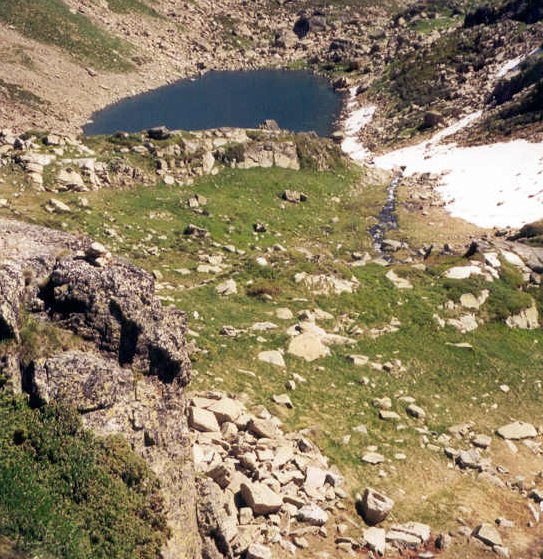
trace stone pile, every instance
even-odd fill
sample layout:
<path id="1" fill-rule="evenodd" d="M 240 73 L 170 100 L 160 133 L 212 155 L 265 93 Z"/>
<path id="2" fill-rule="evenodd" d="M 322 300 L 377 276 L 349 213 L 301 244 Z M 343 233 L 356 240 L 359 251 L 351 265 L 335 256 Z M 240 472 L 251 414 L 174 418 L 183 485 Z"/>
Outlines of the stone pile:
<path id="1" fill-rule="evenodd" d="M 233 555 L 256 556 L 254 546 L 265 547 L 269 550 L 258 556 L 271 556 L 270 545 L 293 553 L 297 547 L 305 547 L 305 535 L 327 537 L 326 526 L 334 510 L 345 508 L 343 501 L 347 496 L 342 487 L 343 477 L 302 433 L 283 434 L 279 419 L 273 416 L 263 406 L 250 414 L 240 401 L 215 391 L 193 396 L 189 409 L 189 423 L 194 435 L 193 456 L 196 469 L 207 476 L 206 484 L 213 483 L 212 493 L 219 501 L 215 503 L 220 512 L 218 526 L 208 528 L 207 538 L 209 545 L 225 545 Z"/>

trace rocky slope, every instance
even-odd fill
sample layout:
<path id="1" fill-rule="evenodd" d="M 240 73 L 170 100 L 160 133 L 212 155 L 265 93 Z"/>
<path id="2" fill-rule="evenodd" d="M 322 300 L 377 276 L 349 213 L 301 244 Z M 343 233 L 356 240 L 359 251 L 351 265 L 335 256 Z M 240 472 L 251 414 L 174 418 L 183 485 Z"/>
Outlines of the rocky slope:
<path id="1" fill-rule="evenodd" d="M 145 2 L 124 2 L 124 9 L 115 9 L 115 3 L 95 0 L 76 1 L 42 0 L 21 11 L 10 9 L 8 5 L 0 10 L 0 28 L 4 61 L 0 73 L 0 93 L 3 102 L 0 114 L 0 127 L 9 126 L 21 131 L 36 127 L 65 132 L 77 131 L 94 111 L 116 100 L 178 79 L 214 69 L 231 69 L 287 66 L 291 64 L 304 64 L 311 59 L 327 61 L 333 66 L 342 58 L 342 50 L 349 44 L 351 54 L 369 54 L 368 27 L 379 26 L 386 14 L 385 5 L 365 7 L 361 12 L 355 4 L 329 6 L 325 16 L 313 15 L 314 7 L 306 12 L 297 4 L 262 1 L 241 4 L 231 0 L 176 3 L 166 0 L 153 2 L 151 11 Z M 338 36 L 349 36 L 348 42 L 338 42 L 339 49 L 329 49 Z"/>

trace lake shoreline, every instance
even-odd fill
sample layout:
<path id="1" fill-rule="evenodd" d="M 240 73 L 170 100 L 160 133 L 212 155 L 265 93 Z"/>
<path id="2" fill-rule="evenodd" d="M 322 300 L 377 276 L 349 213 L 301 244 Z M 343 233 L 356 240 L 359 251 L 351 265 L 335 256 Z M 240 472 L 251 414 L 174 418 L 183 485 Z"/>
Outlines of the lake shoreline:
<path id="1" fill-rule="evenodd" d="M 198 79 L 186 78 L 141 94 L 125 98 L 94 113 L 83 128 L 84 135 L 112 134 L 117 131 L 136 132 L 158 126 L 187 131 L 203 130 L 223 127 L 256 128 L 266 120 L 276 120 L 281 129 L 297 132 L 315 131 L 322 137 L 330 137 L 340 125 L 347 105 L 344 93 L 335 89 L 328 76 L 305 70 L 265 68 L 256 70 L 229 70 L 208 72 Z"/>

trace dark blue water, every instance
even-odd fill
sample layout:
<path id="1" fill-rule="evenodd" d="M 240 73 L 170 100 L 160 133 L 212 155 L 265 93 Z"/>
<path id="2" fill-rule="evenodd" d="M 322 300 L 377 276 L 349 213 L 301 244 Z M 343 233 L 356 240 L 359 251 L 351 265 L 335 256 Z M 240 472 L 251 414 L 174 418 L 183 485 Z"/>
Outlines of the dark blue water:
<path id="1" fill-rule="evenodd" d="M 333 123 L 339 116 L 342 104 L 342 96 L 333 91 L 326 79 L 302 71 L 260 70 L 256 71 L 229 71 L 209 73 L 194 81 L 183 80 L 137 96 L 123 100 L 92 115 L 92 122 L 84 127 L 85 135 L 108 134 L 119 131 L 134 132 L 155 126 L 164 125 L 171 129 L 196 130 L 227 126 L 247 128 L 256 127 L 266 119 L 275 119 L 281 128 L 299 132 L 312 130 L 325 137 L 333 131 Z"/>

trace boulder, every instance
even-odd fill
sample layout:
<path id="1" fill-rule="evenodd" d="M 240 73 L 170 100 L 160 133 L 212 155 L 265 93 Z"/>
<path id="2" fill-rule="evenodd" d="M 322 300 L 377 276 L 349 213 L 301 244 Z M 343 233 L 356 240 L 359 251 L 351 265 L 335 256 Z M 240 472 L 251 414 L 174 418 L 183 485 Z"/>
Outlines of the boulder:
<path id="1" fill-rule="evenodd" d="M 237 285 L 234 279 L 229 279 L 216 286 L 216 291 L 219 295 L 223 296 L 227 296 L 237 294 Z"/>
<path id="2" fill-rule="evenodd" d="M 277 350 L 271 350 L 267 351 L 263 351 L 258 354 L 258 360 L 281 368 L 285 368 L 286 366 L 283 356 L 281 352 Z"/>
<path id="3" fill-rule="evenodd" d="M 362 457 L 362 461 L 369 464 L 374 465 L 376 465 L 385 462 L 385 460 L 384 456 L 376 452 L 366 452 Z"/>
<path id="4" fill-rule="evenodd" d="M 384 555 L 386 547 L 386 534 L 385 530 L 380 528 L 375 527 L 371 527 L 364 530 L 363 537 L 366 547 L 380 555 Z"/>
<path id="5" fill-rule="evenodd" d="M 255 515 L 264 515 L 276 513 L 280 510 L 283 503 L 282 497 L 267 486 L 259 482 L 252 483 L 242 483 L 240 488 L 242 497 L 246 505 L 250 507 Z"/>
<path id="6" fill-rule="evenodd" d="M 81 413 L 87 413 L 93 411 L 110 408 L 115 404 L 119 392 L 124 388 L 125 393 L 130 393 L 133 380 L 133 376 L 130 370 L 120 368 L 109 360 L 86 352 L 70 351 L 45 359 L 40 359 L 35 362 L 30 376 L 31 394 L 35 402 L 41 404 L 60 402 L 73 406 Z"/>
<path id="7" fill-rule="evenodd" d="M 444 118 L 442 114 L 436 111 L 431 110 L 424 113 L 423 128 L 433 128 L 439 125 L 444 123 Z"/>
<path id="8" fill-rule="evenodd" d="M 386 536 L 386 540 L 396 547 L 401 548 L 416 548 L 428 542 L 430 538 L 431 534 L 430 528 L 425 524 L 414 522 L 410 522 L 403 524 L 398 524 L 392 525 Z"/>
<path id="9" fill-rule="evenodd" d="M 313 526 L 324 526 L 328 520 L 328 513 L 320 507 L 315 504 L 307 504 L 300 508 L 298 512 L 296 517 L 298 521 L 302 522 L 307 523 Z"/>
<path id="10" fill-rule="evenodd" d="M 532 438 L 537 436 L 537 431 L 535 427 L 531 424 L 520 421 L 515 421 L 515 422 L 505 425 L 499 428 L 497 432 L 503 439 L 512 440 L 519 440 L 528 438 Z"/>
<path id="11" fill-rule="evenodd" d="M 483 523 L 475 528 L 473 532 L 473 536 L 487 545 L 492 547 L 496 545 L 497 546 L 502 546 L 502 540 L 500 535 L 496 528 L 491 524 L 487 523 Z"/>
<path id="12" fill-rule="evenodd" d="M 220 427 L 217 421 L 215 414 L 205 409 L 195 407 L 191 407 L 189 410 L 189 425 L 195 430 L 203 432 L 220 432 Z"/>
<path id="13" fill-rule="evenodd" d="M 256 543 L 252 543 L 248 548 L 245 557 L 248 559 L 272 559 L 273 556 L 270 548 L 264 545 Z"/>
<path id="14" fill-rule="evenodd" d="M 48 204 L 52 211 L 56 213 L 70 213 L 71 209 L 68 205 L 61 201 L 57 199 L 53 198 L 51 198 Z"/>
<path id="15" fill-rule="evenodd" d="M 295 204 L 306 201 L 308 197 L 304 194 L 300 192 L 286 189 L 288 190 L 283 191 L 282 198 L 286 201 Z"/>
<path id="16" fill-rule="evenodd" d="M 383 493 L 377 491 L 371 488 L 366 488 L 361 500 L 357 504 L 357 509 L 367 524 L 371 526 L 378 524 L 386 519 L 392 510 L 395 502 Z"/>
<path id="17" fill-rule="evenodd" d="M 202 557 L 233 557 L 231 545 L 238 534 L 237 523 L 237 509 L 227 498 L 225 493 L 210 478 L 202 477 L 196 477 L 196 487 L 198 496 L 196 508 L 198 528 L 202 541 Z"/>
<path id="18" fill-rule="evenodd" d="M 420 407 L 413 403 L 412 402 L 406 409 L 407 414 L 414 418 L 421 419 L 425 419 L 426 417 L 426 413 L 424 409 Z"/>
<path id="19" fill-rule="evenodd" d="M 534 300 L 530 308 L 524 309 L 516 315 L 509 316 L 506 320 L 506 324 L 511 328 L 517 328 L 527 330 L 539 329 L 539 311 Z"/>
<path id="20" fill-rule="evenodd" d="M 0 341 L 10 339 L 19 340 L 19 325 L 21 317 L 25 286 L 23 274 L 16 266 L 6 265 L 0 266 Z"/>
<path id="21" fill-rule="evenodd" d="M 307 466 L 306 474 L 304 486 L 319 489 L 323 487 L 326 481 L 327 477 L 327 471 L 317 467 L 313 466 Z"/>
<path id="22" fill-rule="evenodd" d="M 268 419 L 252 419 L 249 423 L 248 430 L 255 435 L 260 438 L 267 438 L 271 439 L 276 438 L 280 435 L 280 431 L 276 424 L 272 420 Z"/>
<path id="23" fill-rule="evenodd" d="M 324 343 L 322 337 L 310 332 L 306 332 L 292 338 L 289 344 L 287 351 L 290 354 L 304 359 L 305 361 L 310 362 L 330 355 L 330 350 Z"/>
<path id="24" fill-rule="evenodd" d="M 275 32 L 274 39 L 274 46 L 278 48 L 284 49 L 288 49 L 293 47 L 299 39 L 292 30 L 288 29 L 280 29 Z"/>
<path id="25" fill-rule="evenodd" d="M 62 188 L 62 189 L 79 192 L 87 190 L 86 186 L 81 175 L 72 169 L 68 168 L 69 169 L 61 169 L 57 177 L 57 181 Z"/>
<path id="26" fill-rule="evenodd" d="M 243 405 L 239 401 L 229 398 L 222 398 L 208 407 L 207 410 L 213 413 L 216 417 L 219 423 L 229 422 L 234 423 L 242 413 L 243 409 Z"/>
<path id="27" fill-rule="evenodd" d="M 83 259 L 70 256 L 57 260 L 48 282 L 42 289 L 45 306 L 53 320 L 87 340 L 94 341 L 102 351 L 115 355 L 121 365 L 128 365 L 170 382 L 174 380 L 185 385 L 190 377 L 190 366 L 185 344 L 186 318 L 183 312 L 170 308 L 163 308 L 154 294 L 154 280 L 150 274 L 120 259 L 112 259 L 107 267 L 97 267 Z"/>
<path id="28" fill-rule="evenodd" d="M 272 398 L 273 402 L 279 405 L 281 405 L 291 409 L 294 407 L 292 402 L 290 398 L 287 394 L 281 394 L 279 395 L 273 395 Z"/>
<path id="29" fill-rule="evenodd" d="M 148 130 L 147 134 L 150 139 L 157 140 L 168 140 L 171 136 L 171 132 L 164 126 L 158 126 L 160 127 L 155 127 Z"/>

